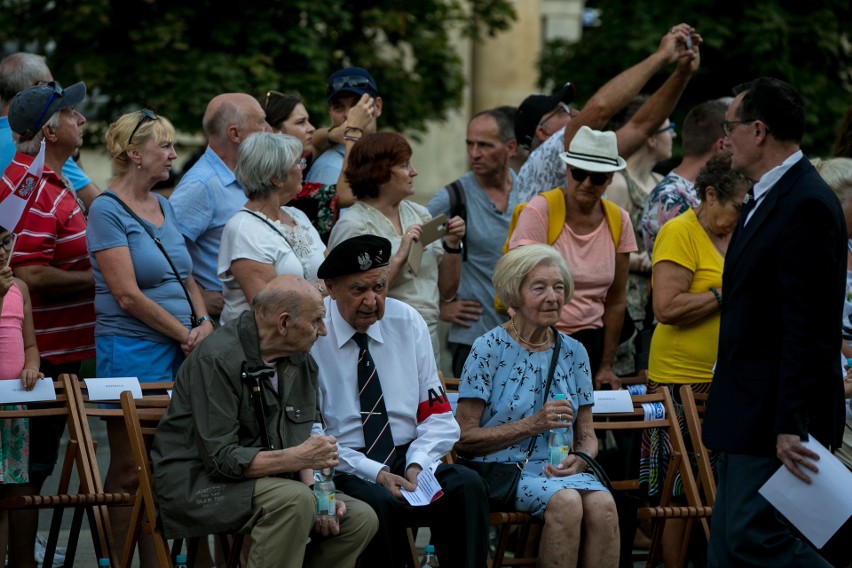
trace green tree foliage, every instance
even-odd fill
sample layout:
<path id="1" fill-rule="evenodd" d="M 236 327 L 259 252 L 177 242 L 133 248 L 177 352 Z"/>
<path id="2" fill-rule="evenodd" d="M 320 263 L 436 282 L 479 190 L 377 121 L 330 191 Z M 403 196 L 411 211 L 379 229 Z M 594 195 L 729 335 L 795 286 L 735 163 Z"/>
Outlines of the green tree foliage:
<path id="1" fill-rule="evenodd" d="M 382 125 L 411 132 L 421 130 L 427 120 L 440 118 L 459 103 L 464 82 L 459 58 L 449 42 L 454 32 L 476 37 L 506 29 L 515 16 L 511 0 L 358 0 L 240 0 L 80 0 L 0 0 L 0 31 L 6 53 L 22 50 L 44 53 L 56 78 L 64 85 L 84 79 L 97 104 L 88 106 L 104 122 L 145 105 L 170 118 L 179 130 L 198 132 L 206 103 L 219 92 L 244 92 L 260 96 L 270 89 L 302 94 L 316 123 L 326 123 L 325 78 L 343 65 L 367 67 L 376 79 L 385 102 Z"/>
<path id="2" fill-rule="evenodd" d="M 681 0 L 675 3 L 659 0 L 592 0 L 586 5 L 601 10 L 601 26 L 585 29 L 581 42 L 572 45 L 559 41 L 549 43 L 540 61 L 542 86 L 547 88 L 568 80 L 577 83 L 579 98 L 588 98 L 611 77 L 642 59 L 656 47 L 662 34 L 673 24 L 687 21 L 704 37 L 701 68 L 684 93 L 674 117 L 678 123 L 692 106 L 708 99 L 730 95 L 734 86 L 762 75 L 778 77 L 796 86 L 806 99 L 807 126 L 802 148 L 811 156 L 828 156 L 840 121 L 852 101 L 852 7 L 848 0 L 802 1 L 755 0 L 742 2 L 710 0 Z M 662 83 L 669 70 L 652 79 L 646 90 L 650 92 Z"/>

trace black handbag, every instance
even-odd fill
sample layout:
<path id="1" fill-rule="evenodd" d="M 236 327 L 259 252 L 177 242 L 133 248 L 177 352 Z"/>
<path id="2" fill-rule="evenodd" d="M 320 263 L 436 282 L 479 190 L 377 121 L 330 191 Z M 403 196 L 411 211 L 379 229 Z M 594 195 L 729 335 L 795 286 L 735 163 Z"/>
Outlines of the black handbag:
<path id="1" fill-rule="evenodd" d="M 595 476 L 601 484 L 608 489 L 614 500 L 618 515 L 620 543 L 619 568 L 633 568 L 634 564 L 632 557 L 633 542 L 637 527 L 637 513 L 639 505 L 639 498 L 622 491 L 615 490 L 608 476 L 602 467 L 590 456 L 583 452 L 572 451 L 571 453 L 584 460 L 588 464 L 587 472 Z"/>
<path id="2" fill-rule="evenodd" d="M 531 437 L 523 462 L 509 463 L 472 461 L 458 458 L 455 462 L 476 471 L 482 478 L 488 491 L 489 507 L 492 512 L 514 510 L 517 487 L 523 470 L 527 463 L 534 448 L 535 442 L 539 434 Z M 561 341 L 558 330 L 552 328 L 555 343 L 544 391 L 545 400 L 549 392 L 558 359 Z"/>

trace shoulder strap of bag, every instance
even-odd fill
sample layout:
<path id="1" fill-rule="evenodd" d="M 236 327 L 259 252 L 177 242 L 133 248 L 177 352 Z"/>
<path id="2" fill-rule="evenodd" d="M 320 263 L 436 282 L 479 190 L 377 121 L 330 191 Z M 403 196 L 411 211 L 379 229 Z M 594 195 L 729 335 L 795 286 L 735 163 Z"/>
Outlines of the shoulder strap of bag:
<path id="1" fill-rule="evenodd" d="M 601 198 L 601 202 L 603 206 L 605 218 L 612 236 L 616 248 L 616 250 L 620 241 L 622 226 L 622 221 L 621 210 L 619 206 L 605 198 Z"/>
<path id="2" fill-rule="evenodd" d="M 463 186 L 459 178 L 447 186 L 450 204 L 450 218 L 458 216 L 467 224 L 466 198 Z M 462 238 L 463 247 L 462 254 L 462 260 L 467 261 L 468 250 L 467 247 L 467 233 Z"/>
<path id="3" fill-rule="evenodd" d="M 272 231 L 276 233 L 280 236 L 287 242 L 288 246 L 292 246 L 285 234 L 280 231 L 267 219 L 263 216 L 259 215 L 253 211 L 244 208 L 237 211 L 250 214 L 260 220 L 268 226 Z"/>
<path id="4" fill-rule="evenodd" d="M 554 336 L 554 349 L 543 393 L 543 400 L 547 400 L 558 361 L 561 343 L 561 339 L 559 333 L 555 327 L 550 327 Z M 537 437 L 541 434 L 536 434 L 531 437 L 529 445 L 526 451 L 523 465 L 525 466 L 531 456 Z"/>
<path id="5" fill-rule="evenodd" d="M 166 259 L 171 269 L 182 289 L 185 295 L 190 308 L 191 316 L 191 323 L 193 327 L 197 327 L 197 318 L 190 295 L 176 267 L 167 252 L 161 241 L 153 232 L 149 227 L 136 213 L 132 211 L 128 205 L 115 194 L 104 192 L 101 196 L 112 198 L 131 216 L 136 220 L 153 240 Z"/>
<path id="6" fill-rule="evenodd" d="M 584 452 L 572 451 L 571 453 L 584 460 L 588 464 L 588 469 L 608 490 L 612 491 L 612 483 L 605 471 L 593 458 Z"/>

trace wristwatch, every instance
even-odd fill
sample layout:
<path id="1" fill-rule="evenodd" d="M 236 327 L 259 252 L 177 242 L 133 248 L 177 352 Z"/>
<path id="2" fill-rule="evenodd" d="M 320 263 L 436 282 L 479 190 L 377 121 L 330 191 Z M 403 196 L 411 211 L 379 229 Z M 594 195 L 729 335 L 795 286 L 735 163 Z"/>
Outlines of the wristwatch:
<path id="1" fill-rule="evenodd" d="M 458 248 L 453 248 L 449 247 L 443 239 L 441 241 L 444 251 L 450 254 L 461 254 L 463 250 L 463 242 L 460 241 Z"/>
<path id="2" fill-rule="evenodd" d="M 210 321 L 212 325 L 213 321 L 213 320 L 211 316 L 207 315 L 201 317 L 196 320 L 196 327 L 201 325 L 206 321 Z"/>

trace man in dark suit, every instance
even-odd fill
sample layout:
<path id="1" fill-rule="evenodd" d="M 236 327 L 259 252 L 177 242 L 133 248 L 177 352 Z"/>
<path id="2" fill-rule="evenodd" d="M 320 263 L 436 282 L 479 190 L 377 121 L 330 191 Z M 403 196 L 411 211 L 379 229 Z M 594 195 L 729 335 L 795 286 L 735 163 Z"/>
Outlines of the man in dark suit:
<path id="1" fill-rule="evenodd" d="M 846 263 L 846 227 L 840 203 L 799 149 L 805 123 L 803 99 L 792 86 L 774 78 L 761 78 L 737 87 L 723 126 L 732 149 L 732 167 L 755 181 L 726 255 L 718 359 L 703 429 L 704 444 L 719 454 L 718 491 L 714 509 L 708 566 L 829 566 L 820 555 L 795 534 L 757 490 L 782 464 L 805 484 L 817 470 L 817 455 L 802 444 L 809 436 L 830 447 L 838 447 L 843 427 L 843 397 L 839 355 Z"/>

